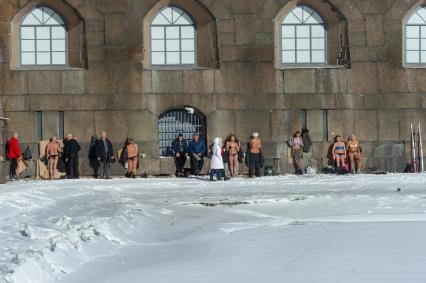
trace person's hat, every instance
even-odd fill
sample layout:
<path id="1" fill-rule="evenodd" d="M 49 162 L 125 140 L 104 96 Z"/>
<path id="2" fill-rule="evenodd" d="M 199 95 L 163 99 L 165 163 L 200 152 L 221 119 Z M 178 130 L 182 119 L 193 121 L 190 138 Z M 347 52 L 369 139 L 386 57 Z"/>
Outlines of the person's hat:
<path id="1" fill-rule="evenodd" d="M 198 136 L 201 135 L 197 132 L 196 132 L 192 135 L 194 136 Z"/>
<path id="2" fill-rule="evenodd" d="M 251 135 L 256 138 L 259 137 L 259 133 L 255 132 Z"/>
<path id="3" fill-rule="evenodd" d="M 184 134 L 180 133 L 179 132 L 178 137 L 183 137 L 183 135 Z"/>

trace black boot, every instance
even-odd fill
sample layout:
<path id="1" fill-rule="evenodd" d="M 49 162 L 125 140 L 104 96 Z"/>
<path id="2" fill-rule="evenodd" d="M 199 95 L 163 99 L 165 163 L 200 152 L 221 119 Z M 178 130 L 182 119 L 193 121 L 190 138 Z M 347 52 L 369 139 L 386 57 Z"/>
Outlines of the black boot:
<path id="1" fill-rule="evenodd" d="M 211 170 L 210 173 L 210 181 L 214 181 L 214 176 L 215 170 Z M 219 180 L 219 176 L 217 172 L 217 180 Z"/>
<path id="2" fill-rule="evenodd" d="M 227 177 L 224 169 L 219 170 L 221 171 L 221 177 L 223 177 L 223 180 L 226 181 L 230 179 L 231 178 Z"/>

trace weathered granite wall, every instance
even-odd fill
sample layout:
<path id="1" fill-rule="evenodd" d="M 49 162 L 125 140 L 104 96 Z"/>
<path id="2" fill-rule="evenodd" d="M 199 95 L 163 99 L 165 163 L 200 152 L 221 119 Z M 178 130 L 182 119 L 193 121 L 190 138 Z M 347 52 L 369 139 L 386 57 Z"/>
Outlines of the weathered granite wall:
<path id="1" fill-rule="evenodd" d="M 30 0 L 0 0 L 0 29 L 1 57 L 0 88 L 4 114 L 11 119 L 8 130 L 20 132 L 22 143 L 37 144 L 35 132 L 35 111 L 43 111 L 43 138 L 56 134 L 57 111 L 65 111 L 65 132 L 73 132 L 84 146 L 81 161 L 83 172 L 88 173 L 86 154 L 91 135 L 106 130 L 118 147 L 126 136 L 134 137 L 149 159 L 145 163 L 147 173 L 165 173 L 171 170 L 171 162 L 158 158 L 157 139 L 157 119 L 165 110 L 178 105 L 190 105 L 202 111 L 207 117 L 209 139 L 234 133 L 243 140 L 257 130 L 264 140 L 264 150 L 269 163 L 278 164 L 283 172 L 292 171 L 285 142 L 292 133 L 302 126 L 302 110 L 306 110 L 307 123 L 315 141 L 309 162 L 319 165 L 326 164 L 327 150 L 334 135 L 339 134 L 345 137 L 352 133 L 356 133 L 363 145 L 364 165 L 390 171 L 401 171 L 409 154 L 409 123 L 423 121 L 426 127 L 426 69 L 405 69 L 402 64 L 403 18 L 420 1 L 416 0 L 331 0 L 347 19 L 352 68 L 343 67 L 292 69 L 276 68 L 274 54 L 274 19 L 283 6 L 294 0 L 196 0 L 177 1 L 183 5 L 195 2 L 209 11 L 216 18 L 218 59 L 217 68 L 206 68 L 161 70 L 144 67 L 143 20 L 159 0 L 60 0 L 65 5 L 69 5 L 84 18 L 88 68 L 58 69 L 21 69 L 10 64 L 10 54 L 13 47 L 11 23 L 18 12 L 26 7 Z M 323 123 L 322 110 L 327 110 L 327 126 Z M 325 125 L 328 129 L 328 141 L 322 136 Z"/>

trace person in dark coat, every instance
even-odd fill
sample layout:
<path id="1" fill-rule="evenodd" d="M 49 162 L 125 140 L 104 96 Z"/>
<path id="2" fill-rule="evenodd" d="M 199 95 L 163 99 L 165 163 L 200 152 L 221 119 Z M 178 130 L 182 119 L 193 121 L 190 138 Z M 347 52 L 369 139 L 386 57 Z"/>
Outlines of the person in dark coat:
<path id="1" fill-rule="evenodd" d="M 312 141 L 310 136 L 309 131 L 307 128 L 302 128 L 301 136 L 303 141 L 303 146 L 302 148 L 303 152 L 308 153 L 310 152 L 310 149 L 312 145 Z"/>
<path id="2" fill-rule="evenodd" d="M 99 161 L 97 160 L 97 156 L 96 151 L 97 153 L 97 143 L 98 137 L 95 135 L 93 135 L 90 142 L 89 152 L 88 153 L 89 165 L 93 170 L 93 176 L 94 178 L 98 178 L 99 174 L 98 172 L 99 170 Z"/>
<path id="3" fill-rule="evenodd" d="M 204 157 L 206 156 L 207 150 L 205 142 L 200 136 L 198 133 L 194 133 L 192 141 L 189 144 L 188 149 L 188 153 L 190 157 L 191 167 L 191 174 L 196 175 L 200 174 L 203 168 L 204 162 Z"/>
<path id="4" fill-rule="evenodd" d="M 64 147 L 63 154 L 65 159 L 67 178 L 73 179 L 77 179 L 79 178 L 79 174 L 78 163 L 79 165 L 78 157 L 79 151 L 82 149 L 76 139 L 74 139 L 72 134 L 68 134 L 66 141 L 66 143 L 64 139 Z"/>
<path id="5" fill-rule="evenodd" d="M 97 159 L 100 163 L 100 167 L 101 171 L 100 177 L 104 179 L 110 179 L 110 163 L 114 162 L 115 160 L 113 148 L 111 141 L 107 138 L 107 136 L 106 132 L 102 132 L 101 137 L 97 142 L 96 147 L 96 155 Z"/>
<path id="6" fill-rule="evenodd" d="M 175 171 L 176 176 L 183 176 L 185 172 L 184 171 L 184 167 L 187 159 L 188 153 L 188 147 L 187 142 L 184 138 L 182 134 L 179 134 L 177 138 L 172 142 L 172 148 L 175 156 L 175 160 L 176 172 Z"/>

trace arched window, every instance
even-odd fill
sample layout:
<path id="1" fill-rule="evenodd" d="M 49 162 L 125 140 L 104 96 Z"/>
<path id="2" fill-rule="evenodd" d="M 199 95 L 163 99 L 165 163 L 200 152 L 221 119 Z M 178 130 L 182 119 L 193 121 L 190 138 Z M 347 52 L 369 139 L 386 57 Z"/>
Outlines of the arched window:
<path id="1" fill-rule="evenodd" d="M 185 12 L 178 8 L 174 7 L 167 7 L 156 15 L 151 24 L 151 65 L 196 65 L 195 42 L 195 31 L 194 24 L 190 17 Z"/>
<path id="2" fill-rule="evenodd" d="M 159 145 L 159 150 L 160 156 L 166 156 L 164 157 L 174 156 L 171 146 L 173 141 L 179 134 L 183 134 L 184 137 L 189 143 L 194 133 L 200 133 L 206 142 L 206 118 L 204 114 L 197 110 L 191 107 L 178 107 L 170 109 L 161 115 L 158 121 Z"/>
<path id="3" fill-rule="evenodd" d="M 281 25 L 281 64 L 324 64 L 327 62 L 326 53 L 326 35 L 325 24 L 321 16 L 316 12 L 307 6 L 301 5 L 290 11 L 284 18 Z"/>
<path id="4" fill-rule="evenodd" d="M 50 8 L 46 7 L 37 7 L 24 17 L 20 29 L 20 65 L 67 65 L 67 32 L 65 24 L 61 16 Z"/>
<path id="5" fill-rule="evenodd" d="M 408 20 L 406 24 L 405 37 L 405 62 L 408 64 L 422 64 L 426 63 L 426 7 L 419 7 L 411 16 Z"/>

